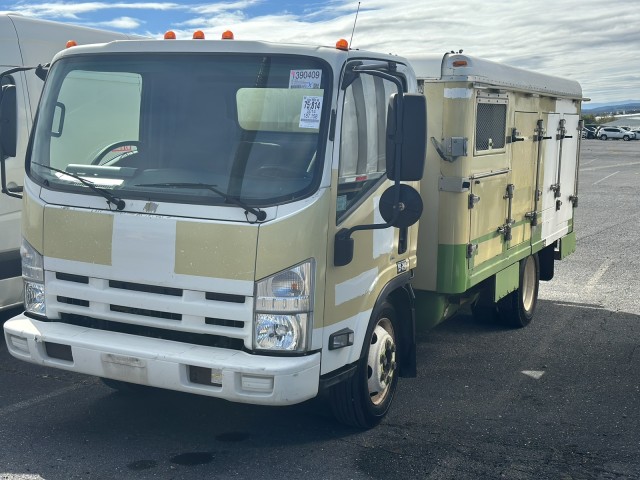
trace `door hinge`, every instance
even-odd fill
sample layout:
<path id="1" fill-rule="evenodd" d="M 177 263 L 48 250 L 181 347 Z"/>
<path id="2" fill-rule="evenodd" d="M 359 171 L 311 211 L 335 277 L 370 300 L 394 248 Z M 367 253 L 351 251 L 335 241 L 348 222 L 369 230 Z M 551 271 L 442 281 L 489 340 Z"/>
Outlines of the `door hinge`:
<path id="1" fill-rule="evenodd" d="M 556 200 L 556 211 L 559 211 L 560 210 L 563 203 L 560 199 Z"/>
<path id="2" fill-rule="evenodd" d="M 569 198 L 569 199 L 572 203 L 574 208 L 577 208 L 578 206 L 578 196 L 576 195 L 571 195 Z"/>
<path id="3" fill-rule="evenodd" d="M 514 220 L 508 219 L 508 221 L 503 225 L 497 228 L 497 232 L 503 235 L 504 235 L 504 240 L 509 242 L 512 238 L 512 225 L 514 224 Z"/>
<path id="4" fill-rule="evenodd" d="M 471 244 L 467 244 L 467 258 L 471 258 L 477 253 L 478 249 L 478 244 L 473 244 L 469 243 Z"/>
<path id="5" fill-rule="evenodd" d="M 469 209 L 473 209 L 476 204 L 480 201 L 480 197 L 476 195 L 472 194 L 469 194 L 468 201 L 468 207 Z"/>
<path id="6" fill-rule="evenodd" d="M 530 221 L 531 226 L 537 226 L 538 224 L 538 215 L 536 211 L 531 211 L 533 212 L 528 212 L 525 214 L 525 218 L 529 219 Z"/>
<path id="7" fill-rule="evenodd" d="M 553 183 L 550 187 L 550 190 L 554 192 L 554 198 L 559 198 L 561 195 L 560 184 L 558 183 L 554 184 Z"/>

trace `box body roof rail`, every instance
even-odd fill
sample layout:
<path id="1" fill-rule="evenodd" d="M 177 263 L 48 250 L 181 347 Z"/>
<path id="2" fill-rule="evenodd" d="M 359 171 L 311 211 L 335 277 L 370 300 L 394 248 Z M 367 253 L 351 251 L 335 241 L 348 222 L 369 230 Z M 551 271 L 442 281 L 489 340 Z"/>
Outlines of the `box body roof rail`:
<path id="1" fill-rule="evenodd" d="M 576 81 L 522 69 L 467 55 L 446 53 L 443 57 L 432 55 L 411 55 L 407 56 L 415 71 L 418 79 L 427 81 L 468 82 L 495 87 L 504 87 L 513 90 L 529 92 L 549 96 L 553 96 L 576 99 L 582 99 L 582 89 L 580 84 Z"/>

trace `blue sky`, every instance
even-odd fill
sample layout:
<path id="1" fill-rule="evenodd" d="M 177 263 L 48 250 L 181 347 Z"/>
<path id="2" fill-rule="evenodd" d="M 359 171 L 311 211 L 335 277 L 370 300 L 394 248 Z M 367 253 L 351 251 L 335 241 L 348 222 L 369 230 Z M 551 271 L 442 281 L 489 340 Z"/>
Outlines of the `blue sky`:
<path id="1" fill-rule="evenodd" d="M 509 0 L 457 0 L 453 2 L 417 0 L 362 0 L 353 47 L 397 54 L 441 53 L 461 49 L 466 53 L 545 73 L 571 78 L 580 82 L 585 96 L 598 103 L 640 100 L 640 64 L 637 47 L 640 43 L 640 8 L 625 8 L 624 19 L 617 15 L 603 15 L 600 0 Z M 218 39 L 223 31 L 231 29 L 237 38 L 247 39 L 333 45 L 337 39 L 350 37 L 358 1 L 342 0 L 309 1 L 277 0 L 229 0 L 224 2 L 122 1 L 95 1 L 75 2 L 50 0 L 45 2 L 22 0 L 13 2 L 0 0 L 0 12 L 16 12 L 28 16 L 160 38 L 167 29 L 175 30 L 179 38 L 190 38 L 195 29 L 202 29 L 210 39 Z"/>

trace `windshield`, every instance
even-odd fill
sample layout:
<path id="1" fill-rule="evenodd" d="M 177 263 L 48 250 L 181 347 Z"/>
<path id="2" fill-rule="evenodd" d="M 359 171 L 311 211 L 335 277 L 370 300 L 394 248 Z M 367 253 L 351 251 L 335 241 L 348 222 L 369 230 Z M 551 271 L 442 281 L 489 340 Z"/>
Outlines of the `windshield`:
<path id="1" fill-rule="evenodd" d="M 213 54 L 120 54 L 62 59 L 54 65 L 47 80 L 35 130 L 30 169 L 34 178 L 51 188 L 95 195 L 94 191 L 76 178 L 38 164 L 69 172 L 120 197 L 190 203 L 231 204 L 237 199 L 253 206 L 266 206 L 294 200 L 311 194 L 319 184 L 329 101 L 330 73 L 325 63 L 311 57 Z M 213 188 L 176 188 L 176 185 L 205 185 Z"/>

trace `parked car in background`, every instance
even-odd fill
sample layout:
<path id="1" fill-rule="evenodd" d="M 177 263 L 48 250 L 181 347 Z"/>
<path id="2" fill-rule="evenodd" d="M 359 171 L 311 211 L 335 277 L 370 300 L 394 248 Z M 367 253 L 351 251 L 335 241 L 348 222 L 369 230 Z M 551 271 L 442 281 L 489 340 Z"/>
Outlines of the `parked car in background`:
<path id="1" fill-rule="evenodd" d="M 640 140 L 640 127 L 632 129 L 630 131 L 635 134 L 635 138 L 636 140 Z"/>
<path id="2" fill-rule="evenodd" d="M 597 136 L 600 140 L 617 139 L 623 139 L 624 141 L 628 141 L 636 138 L 636 134 L 620 127 L 602 127 L 597 131 Z"/>
<path id="3" fill-rule="evenodd" d="M 585 126 L 582 130 L 582 138 L 591 139 L 597 138 L 596 137 L 596 129 L 595 127 L 591 127 Z"/>

